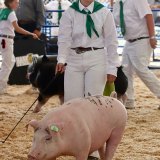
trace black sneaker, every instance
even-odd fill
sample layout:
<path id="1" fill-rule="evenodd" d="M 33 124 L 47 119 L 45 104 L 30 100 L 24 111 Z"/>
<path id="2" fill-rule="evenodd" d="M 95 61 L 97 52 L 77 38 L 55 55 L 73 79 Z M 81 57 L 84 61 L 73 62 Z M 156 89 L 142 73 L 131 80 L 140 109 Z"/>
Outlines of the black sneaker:
<path id="1" fill-rule="evenodd" d="M 99 158 L 91 156 L 90 157 L 89 155 L 88 160 L 101 160 Z"/>

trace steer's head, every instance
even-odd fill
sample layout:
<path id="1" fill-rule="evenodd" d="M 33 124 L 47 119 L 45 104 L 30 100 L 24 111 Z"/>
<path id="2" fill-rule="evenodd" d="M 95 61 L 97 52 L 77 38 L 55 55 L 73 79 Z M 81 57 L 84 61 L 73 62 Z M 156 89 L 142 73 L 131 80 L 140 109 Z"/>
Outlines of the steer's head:
<path id="1" fill-rule="evenodd" d="M 59 135 L 60 137 L 59 129 L 57 125 L 43 126 L 40 121 L 33 120 L 29 122 L 26 127 L 28 130 L 28 127 L 29 125 L 33 127 L 34 131 L 34 135 L 31 149 L 28 155 L 28 160 L 54 160 L 58 156 L 59 148 Z"/>

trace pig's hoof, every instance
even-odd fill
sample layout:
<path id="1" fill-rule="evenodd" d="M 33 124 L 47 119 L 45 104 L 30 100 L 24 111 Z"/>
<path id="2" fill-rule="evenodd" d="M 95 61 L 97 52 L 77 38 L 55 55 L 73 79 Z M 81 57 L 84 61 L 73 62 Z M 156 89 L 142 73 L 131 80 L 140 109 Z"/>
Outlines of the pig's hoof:
<path id="1" fill-rule="evenodd" d="M 33 111 L 33 113 L 37 113 L 40 112 L 41 108 L 42 107 L 35 107 Z"/>
<path id="2" fill-rule="evenodd" d="M 91 156 L 90 157 L 89 155 L 88 160 L 99 160 L 99 158 Z"/>

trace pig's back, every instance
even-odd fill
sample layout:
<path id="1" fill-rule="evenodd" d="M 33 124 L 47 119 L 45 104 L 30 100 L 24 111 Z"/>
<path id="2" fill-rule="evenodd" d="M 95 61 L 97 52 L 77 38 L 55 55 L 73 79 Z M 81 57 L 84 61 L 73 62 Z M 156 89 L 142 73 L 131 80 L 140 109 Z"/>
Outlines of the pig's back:
<path id="1" fill-rule="evenodd" d="M 68 102 L 69 103 L 73 102 L 73 106 L 70 108 L 75 107 L 79 108 L 78 115 L 87 121 L 85 122 L 89 124 L 87 125 L 91 125 L 91 128 L 96 125 L 97 127 L 97 129 L 103 127 L 109 129 L 107 130 L 112 130 L 113 128 L 118 127 L 122 124 L 126 122 L 127 116 L 126 110 L 123 104 L 116 99 L 110 97 L 100 96 L 91 96 L 93 97 L 88 97 L 84 99 L 81 99 L 81 101 L 78 99 Z M 79 107 L 80 106 L 82 107 Z"/>

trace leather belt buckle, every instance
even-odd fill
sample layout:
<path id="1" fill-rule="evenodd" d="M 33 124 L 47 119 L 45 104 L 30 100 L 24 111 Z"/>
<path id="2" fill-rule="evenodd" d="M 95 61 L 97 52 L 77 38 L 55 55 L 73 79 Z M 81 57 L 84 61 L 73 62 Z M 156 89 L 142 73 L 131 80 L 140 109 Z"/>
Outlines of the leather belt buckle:
<path id="1" fill-rule="evenodd" d="M 131 39 L 133 40 L 128 40 L 128 42 L 132 43 L 138 40 L 136 39 Z"/>
<path id="2" fill-rule="evenodd" d="M 86 51 L 83 51 L 78 48 L 76 48 L 75 51 L 77 54 L 81 54 L 85 52 Z"/>

